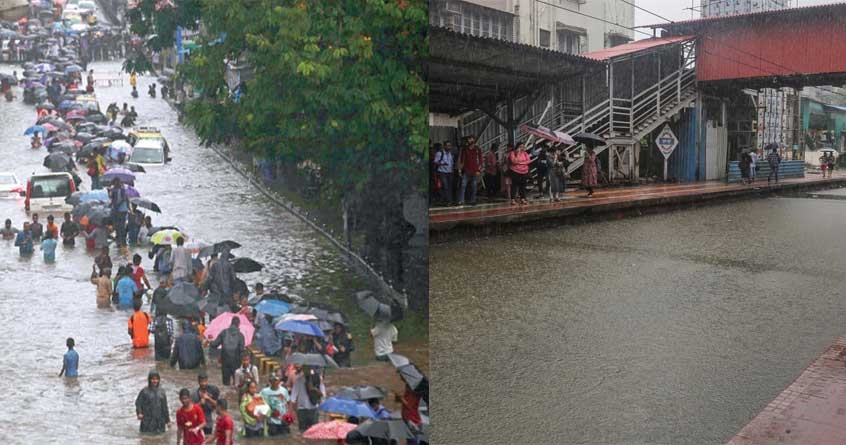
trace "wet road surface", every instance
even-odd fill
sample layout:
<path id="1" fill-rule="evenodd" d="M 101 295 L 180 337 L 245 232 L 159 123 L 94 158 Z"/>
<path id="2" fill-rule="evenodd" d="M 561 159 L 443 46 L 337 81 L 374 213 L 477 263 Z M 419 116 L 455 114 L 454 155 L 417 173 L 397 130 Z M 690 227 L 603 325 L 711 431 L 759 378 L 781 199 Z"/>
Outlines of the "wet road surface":
<path id="1" fill-rule="evenodd" d="M 433 414 L 435 443 L 530 443 L 699 444 L 724 443 L 781 391 L 844 330 L 846 247 L 842 221 L 846 218 L 846 202 L 841 200 L 770 198 L 611 222 L 582 225 L 430 247 L 431 336 L 434 358 L 432 380 L 435 394 L 447 394 Z"/>
<path id="2" fill-rule="evenodd" d="M 57 248 L 57 263 L 45 265 L 38 249 L 31 259 L 20 259 L 12 241 L 0 241 L 0 336 L 4 350 L 0 354 L 0 391 L 4 405 L 0 411 L 0 441 L 7 443 L 132 443 L 155 444 L 174 443 L 176 429 L 161 437 L 139 437 L 134 408 L 135 396 L 146 383 L 146 375 L 153 366 L 152 351 L 133 351 L 125 329 L 129 312 L 96 309 L 94 286 L 88 282 L 93 257 L 84 251 L 84 244 L 78 240 L 76 249 Z M 272 205 L 209 149 L 201 148 L 192 131 L 177 124 L 176 115 L 163 99 L 143 96 L 133 101 L 127 88 L 100 88 L 96 91 L 102 111 L 111 102 L 134 104 L 139 115 L 137 125 L 158 127 L 169 141 L 174 159 L 170 165 L 140 174 L 136 184 L 142 195 L 161 205 L 162 215 L 152 214 L 153 225 L 176 224 L 191 236 L 207 241 L 234 239 L 244 246 L 233 253 L 251 257 L 265 264 L 264 272 L 240 275 L 250 286 L 259 281 L 294 296 L 337 304 L 352 317 L 360 332 L 364 322 L 349 297 L 354 291 L 367 288 L 367 283 L 353 272 L 326 241 L 293 216 Z M 35 122 L 34 108 L 19 101 L 0 104 L 2 171 L 13 170 L 23 183 L 33 171 L 41 171 L 45 150 L 29 150 L 29 138 L 22 136 L 23 130 Z M 348 385 L 369 377 L 393 388 L 401 388 L 398 377 L 389 367 L 371 364 L 343 374 L 337 381 Z M 172 411 L 178 407 L 177 389 L 196 386 L 196 371 L 178 371 L 159 365 Z M 57 378 L 67 336 L 75 337 L 80 360 L 80 376 L 77 380 Z M 16 228 L 24 221 L 23 198 L 0 199 L 0 219 L 11 218 Z M 119 77 L 119 62 L 91 64 L 97 78 Z M 358 336 L 358 361 L 365 361 L 373 351 L 366 334 Z M 113 263 L 129 261 L 132 252 L 124 256 L 112 248 Z M 137 88 L 143 92 L 156 79 L 141 77 Z M 146 270 L 153 270 L 145 249 L 140 249 Z M 217 367 L 210 370 L 213 385 L 221 381 Z M 19 67 L 0 65 L 0 72 L 21 71 Z M 84 190 L 90 185 L 83 168 Z M 414 350 L 403 352 L 414 356 Z"/>

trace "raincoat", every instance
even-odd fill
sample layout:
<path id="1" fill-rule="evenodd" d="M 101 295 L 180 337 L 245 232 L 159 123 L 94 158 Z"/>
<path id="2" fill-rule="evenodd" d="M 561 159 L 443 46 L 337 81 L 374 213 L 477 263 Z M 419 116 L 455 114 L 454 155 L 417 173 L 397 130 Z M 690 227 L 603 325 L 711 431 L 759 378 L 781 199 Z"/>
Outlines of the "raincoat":
<path id="1" fill-rule="evenodd" d="M 221 253 L 221 259 L 215 262 L 209 269 L 207 280 L 210 280 L 209 287 L 210 292 L 227 297 L 231 297 L 233 292 L 233 286 L 235 279 L 235 273 L 231 264 L 227 259 L 229 256 L 229 249 L 224 249 Z"/>
<path id="2" fill-rule="evenodd" d="M 275 355 L 282 347 L 282 341 L 278 336 L 275 328 L 272 323 L 268 322 L 265 317 L 259 317 L 258 344 L 262 352 L 270 356 Z"/>
<path id="3" fill-rule="evenodd" d="M 152 377 L 158 377 L 159 373 L 153 369 L 148 376 L 148 386 L 141 390 L 136 399 L 136 414 L 143 414 L 140 424 L 140 432 L 145 433 L 165 433 L 165 424 L 170 422 L 166 396 L 165 392 L 158 384 L 154 386 L 151 382 Z"/>
<path id="4" fill-rule="evenodd" d="M 183 332 L 176 340 L 172 355 L 170 361 L 172 367 L 178 362 L 180 369 L 193 369 L 205 363 L 203 348 L 195 328 L 187 323 L 183 323 Z"/>

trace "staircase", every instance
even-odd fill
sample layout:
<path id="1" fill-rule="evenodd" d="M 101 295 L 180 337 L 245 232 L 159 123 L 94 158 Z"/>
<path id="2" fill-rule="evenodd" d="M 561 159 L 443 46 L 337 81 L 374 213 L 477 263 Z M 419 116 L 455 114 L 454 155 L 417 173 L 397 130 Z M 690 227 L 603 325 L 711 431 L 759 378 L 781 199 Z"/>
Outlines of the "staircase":
<path id="1" fill-rule="evenodd" d="M 691 69 L 676 71 L 640 93 L 633 99 L 613 99 L 613 108 L 609 105 L 612 100 L 605 100 L 577 118 L 563 125 L 559 130 L 572 135 L 582 131 L 590 132 L 600 135 L 613 144 L 633 144 L 665 123 L 667 119 L 692 103 L 696 97 L 695 71 Z M 582 166 L 584 161 L 581 154 L 586 147 L 581 143 L 566 148 L 568 158 L 573 159 L 567 171 L 573 172 Z M 599 154 L 609 148 L 610 144 L 595 148 L 595 153 Z"/>

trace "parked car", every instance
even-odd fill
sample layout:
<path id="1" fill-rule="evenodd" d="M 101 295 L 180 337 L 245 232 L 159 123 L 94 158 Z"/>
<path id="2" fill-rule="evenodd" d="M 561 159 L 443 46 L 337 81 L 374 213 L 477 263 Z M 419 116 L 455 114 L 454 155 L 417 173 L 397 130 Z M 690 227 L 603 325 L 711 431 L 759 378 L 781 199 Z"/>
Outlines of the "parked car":
<path id="1" fill-rule="evenodd" d="M 23 187 L 16 175 L 11 172 L 0 172 L 0 197 L 7 196 L 17 196 L 25 194 Z"/>
<path id="2" fill-rule="evenodd" d="M 51 214 L 56 218 L 62 217 L 64 213 L 72 210 L 73 206 L 65 202 L 66 198 L 76 191 L 76 187 L 72 176 L 68 173 L 45 173 L 41 174 L 35 174 L 28 179 L 26 189 L 25 210 L 28 212 L 36 212 L 46 216 Z"/>

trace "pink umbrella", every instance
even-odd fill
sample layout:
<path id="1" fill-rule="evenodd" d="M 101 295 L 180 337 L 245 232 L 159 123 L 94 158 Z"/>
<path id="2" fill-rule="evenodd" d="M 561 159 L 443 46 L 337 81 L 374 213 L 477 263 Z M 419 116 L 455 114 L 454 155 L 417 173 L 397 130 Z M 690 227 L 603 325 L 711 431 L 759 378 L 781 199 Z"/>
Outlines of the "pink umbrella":
<path id="1" fill-rule="evenodd" d="M 341 439 L 345 439 L 347 434 L 351 431 L 355 429 L 357 425 L 342 421 L 334 420 L 332 421 L 319 423 L 312 426 L 303 433 L 303 437 L 307 439 L 326 440 Z"/>
<path id="2" fill-rule="evenodd" d="M 87 114 L 87 110 L 85 109 L 75 109 L 77 110 L 72 110 L 67 113 L 66 118 L 77 117 L 83 117 Z"/>
<path id="3" fill-rule="evenodd" d="M 250 345 L 254 334 L 255 329 L 250 321 L 243 315 L 227 312 L 217 316 L 207 326 L 204 334 L 209 340 L 213 340 L 224 330 L 230 327 L 232 318 L 236 317 L 240 318 L 240 322 L 239 329 L 244 336 L 246 345 Z"/>
<path id="4" fill-rule="evenodd" d="M 524 124 L 519 127 L 519 130 L 542 139 L 548 140 L 553 142 L 566 144 L 569 145 L 574 145 L 576 142 L 569 134 L 552 130 L 546 127 L 540 126 L 536 126 L 529 124 Z"/>
<path id="5" fill-rule="evenodd" d="M 49 123 L 45 123 L 41 125 L 49 132 L 54 132 L 59 130 L 58 127 L 55 126 Z"/>

